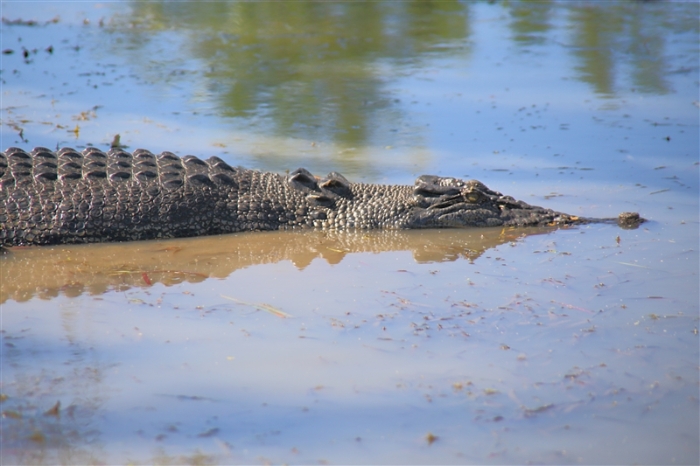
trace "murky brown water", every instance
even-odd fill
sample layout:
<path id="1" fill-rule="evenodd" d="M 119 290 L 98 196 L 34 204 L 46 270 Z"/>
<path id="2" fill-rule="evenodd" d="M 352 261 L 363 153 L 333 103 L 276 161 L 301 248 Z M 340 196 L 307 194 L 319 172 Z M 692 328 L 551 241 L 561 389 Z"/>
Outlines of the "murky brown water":
<path id="1" fill-rule="evenodd" d="M 15 248 L 3 258 L 2 279 L 0 286 L 0 303 L 8 300 L 25 301 L 35 297 L 46 299 L 60 295 L 78 296 L 83 293 L 98 295 L 114 290 L 125 291 L 131 288 L 147 288 L 159 283 L 170 286 L 185 282 L 196 283 L 210 279 L 225 279 L 239 269 L 278 262 L 290 262 L 301 271 L 318 258 L 332 265 L 340 263 L 346 256 L 360 253 L 411 252 L 415 261 L 419 263 L 443 262 L 464 259 L 472 261 L 482 255 L 488 249 L 532 235 L 549 233 L 555 228 L 541 228 L 403 231 L 303 232 L 261 232 L 208 237 L 125 243 L 106 243 L 86 247 L 69 245 L 39 248 Z"/>
<path id="2" fill-rule="evenodd" d="M 0 258 L 1 348 L 0 423 L 2 464 L 266 464 L 270 463 L 411 464 L 698 464 L 699 454 L 699 304 L 698 4 L 642 2 L 455 2 L 305 3 L 31 3 L 2 3 L 2 146 L 107 146 L 118 132 L 127 146 L 224 157 L 230 164 L 279 171 L 305 166 L 318 174 L 339 169 L 351 180 L 409 183 L 422 173 L 478 178 L 497 190 L 529 202 L 577 215 L 606 218 L 631 209 L 651 220 L 635 231 L 599 224 L 567 229 L 264 233 L 141 243 L 18 249 Z"/>

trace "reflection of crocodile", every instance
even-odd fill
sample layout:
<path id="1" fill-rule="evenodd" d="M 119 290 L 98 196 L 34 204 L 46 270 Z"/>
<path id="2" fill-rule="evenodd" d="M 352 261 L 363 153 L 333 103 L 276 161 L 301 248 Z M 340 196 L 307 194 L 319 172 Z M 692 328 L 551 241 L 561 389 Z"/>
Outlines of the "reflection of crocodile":
<path id="1" fill-rule="evenodd" d="M 313 260 L 320 259 L 334 265 L 340 263 L 348 256 L 359 253 L 410 252 L 417 263 L 432 263 L 462 260 L 474 261 L 486 251 L 503 244 L 516 242 L 527 236 L 550 233 L 556 227 L 528 227 L 524 228 L 497 228 L 408 231 L 330 232 L 314 231 L 247 233 L 205 237 L 91 245 L 65 245 L 40 248 L 16 248 L 13 254 L 0 256 L 0 303 L 8 300 L 25 301 L 35 296 L 46 299 L 63 294 L 70 297 L 84 294 L 99 295 L 107 291 L 149 287 L 160 282 L 167 286 L 185 282 L 194 283 L 213 278 L 222 279 L 241 269 L 259 265 L 290 261 L 297 269 L 305 269 Z M 390 269 L 396 258 L 392 256 L 387 265 Z"/>
<path id="2" fill-rule="evenodd" d="M 107 154 L 89 147 L 81 153 L 67 147 L 55 153 L 43 148 L 35 148 L 30 155 L 17 147 L 0 154 L 0 245 L 77 243 L 199 236 L 251 230 L 280 230 L 306 228 L 325 229 L 402 229 L 489 226 L 565 225 L 599 220 L 581 218 L 530 205 L 489 189 L 481 182 L 431 176 L 419 176 L 414 186 L 394 186 L 351 183 L 337 172 L 319 180 L 302 168 L 286 176 L 231 167 L 216 156 L 204 161 L 193 156 L 179 157 L 166 152 L 156 156 L 146 150 L 137 150 L 132 154 L 116 149 Z M 639 214 L 623 213 L 618 220 L 622 226 L 636 226 L 640 221 Z"/>

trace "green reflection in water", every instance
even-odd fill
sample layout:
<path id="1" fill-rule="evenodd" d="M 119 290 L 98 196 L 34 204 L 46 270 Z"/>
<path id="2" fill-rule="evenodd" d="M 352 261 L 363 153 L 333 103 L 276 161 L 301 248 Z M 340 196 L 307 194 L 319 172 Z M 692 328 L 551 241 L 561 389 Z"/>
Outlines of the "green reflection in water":
<path id="1" fill-rule="evenodd" d="M 668 24 L 667 12 L 663 9 L 657 9 L 659 15 L 651 15 L 644 5 L 626 3 L 603 7 L 594 4 L 573 8 L 571 21 L 576 26 L 573 36 L 574 54 L 578 59 L 579 79 L 591 85 L 595 92 L 604 96 L 613 97 L 616 93 L 616 75 L 628 70 L 620 69 L 626 60 L 628 64 L 631 84 L 639 91 L 654 94 L 666 94 L 671 91 L 665 76 L 669 70 L 664 56 L 665 50 L 665 34 Z"/>
<path id="2" fill-rule="evenodd" d="M 512 20 L 509 26 L 513 33 L 513 40 L 522 45 L 532 45 L 545 43 L 546 37 L 546 33 L 552 29 L 551 20 L 553 5 L 551 1 L 537 1 L 519 2 L 509 5 L 510 13 Z"/>
<path id="3" fill-rule="evenodd" d="M 384 83 L 394 77 L 386 73 L 396 64 L 420 67 L 422 58 L 442 53 L 454 54 L 451 45 L 463 43 L 468 36 L 467 5 L 456 2 L 422 2 L 322 3 L 315 2 L 199 3 L 133 3 L 132 20 L 148 18 L 151 25 L 166 25 L 188 35 L 189 52 L 205 63 L 207 88 L 216 97 L 221 114 L 228 117 L 256 118 L 271 122 L 274 132 L 281 136 L 333 141 L 346 146 L 365 145 L 371 137 L 374 119 L 393 120 L 396 116 L 388 112 L 395 100 L 383 90 Z M 148 34 L 150 28 L 141 29 L 141 34 Z"/>
<path id="4" fill-rule="evenodd" d="M 435 58 L 446 58 L 468 69 L 473 48 L 496 49 L 502 45 L 484 42 L 473 31 L 486 20 L 494 28 L 505 27 L 511 41 L 522 51 L 540 50 L 549 53 L 562 47 L 572 59 L 574 76 L 603 98 L 613 98 L 630 91 L 661 95 L 674 92 L 668 79 L 671 48 L 669 35 L 687 32 L 697 34 L 697 5 L 622 1 L 598 2 L 562 2 L 538 0 L 489 4 L 446 1 L 382 2 L 132 2 L 128 15 L 118 15 L 111 24 L 114 31 L 125 35 L 116 53 L 132 53 L 136 67 L 140 67 L 157 82 L 172 83 L 180 79 L 197 80 L 197 89 L 214 102 L 218 114 L 272 135 L 333 143 L 347 147 L 362 147 L 377 144 L 379 131 L 411 126 L 401 100 L 395 94 L 396 79 L 436 65 Z M 171 45 L 173 56 L 162 56 L 144 52 L 156 33 L 170 34 L 184 46 Z M 196 61 L 198 70 L 173 74 L 172 64 L 190 59 Z M 564 60 L 558 72 L 567 77 L 570 73 Z M 461 86 L 471 86 L 467 76 Z"/>

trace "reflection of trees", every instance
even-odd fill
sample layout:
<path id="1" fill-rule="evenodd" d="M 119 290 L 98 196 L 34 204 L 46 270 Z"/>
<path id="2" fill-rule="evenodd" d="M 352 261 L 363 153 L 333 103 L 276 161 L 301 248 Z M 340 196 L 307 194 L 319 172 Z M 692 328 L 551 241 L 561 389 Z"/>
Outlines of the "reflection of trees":
<path id="1" fill-rule="evenodd" d="M 633 3 L 618 3 L 611 5 L 594 3 L 572 8 L 571 22 L 574 27 L 573 45 L 576 47 L 573 53 L 579 60 L 578 70 L 580 79 L 592 86 L 597 93 L 609 96 L 615 95 L 616 75 L 620 75 L 624 65 L 630 65 L 631 87 L 635 87 L 638 91 L 664 95 L 670 91 L 665 78 L 668 68 L 664 55 L 665 36 L 669 33 L 665 19 L 667 5 L 654 9 L 657 14 L 650 14 L 649 9 L 653 5 L 641 5 Z"/>
<path id="2" fill-rule="evenodd" d="M 545 35 L 552 27 L 550 21 L 551 11 L 553 6 L 551 1 L 546 1 L 539 0 L 535 1 L 520 2 L 511 4 L 510 13 L 512 20 L 509 26 L 513 32 L 513 39 L 518 43 L 524 45 L 530 45 L 544 43 Z"/>
<path id="3" fill-rule="evenodd" d="M 186 32 L 191 54 L 206 63 L 205 70 L 208 91 L 216 94 L 221 114 L 231 117 L 261 117 L 268 120 L 279 135 L 302 137 L 317 140 L 329 139 L 351 146 L 367 144 L 372 136 L 372 120 L 376 113 L 391 107 L 394 101 L 381 91 L 384 80 L 383 60 L 417 64 L 425 54 L 440 53 L 441 46 L 456 41 L 463 43 L 467 37 L 466 5 L 458 2 L 428 1 L 424 2 L 370 2 L 366 3 L 304 2 L 182 2 L 172 3 L 133 2 L 130 20 L 143 26 L 129 33 L 132 45 L 148 40 L 146 36 L 165 25 Z"/>
<path id="4" fill-rule="evenodd" d="M 596 93 L 612 97 L 624 76 L 623 72 L 628 71 L 630 78 L 629 86 L 640 92 L 663 94 L 670 92 L 665 76 L 668 71 L 668 65 L 664 55 L 667 33 L 689 30 L 697 30 L 697 25 L 683 24 L 669 18 L 697 17 L 697 8 L 694 14 L 686 15 L 681 12 L 668 12 L 675 8 L 689 8 L 688 6 L 664 4 L 656 5 L 630 1 L 626 2 L 588 2 L 566 5 L 567 25 L 572 31 L 572 53 L 577 59 L 578 78 L 591 86 Z M 547 36 L 554 28 L 553 16 L 562 10 L 561 5 L 557 6 L 549 1 L 534 1 L 511 2 L 507 4 L 511 18 L 509 26 L 513 33 L 513 39 L 518 45 L 527 46 L 543 44 Z"/>
<path id="5" fill-rule="evenodd" d="M 600 94 L 612 94 L 614 87 L 613 73 L 614 58 L 612 52 L 614 44 L 619 35 L 620 30 L 620 19 L 606 14 L 598 9 L 589 7 L 574 10 L 574 22 L 577 26 L 574 38 L 574 43 L 577 48 L 573 54 L 579 58 L 580 63 L 577 67 L 580 79 L 589 84 Z"/>
<path id="6" fill-rule="evenodd" d="M 394 98 L 385 91 L 384 85 L 408 67 L 423 68 L 428 58 L 468 53 L 470 41 L 469 3 L 447 1 L 417 1 L 413 2 L 133 2 L 128 16 L 117 16 L 111 24 L 120 34 L 113 53 L 133 53 L 134 63 L 149 80 L 168 83 L 181 79 L 192 79 L 193 72 L 175 73 L 188 59 L 197 61 L 195 76 L 204 76 L 199 89 L 217 103 L 219 115 L 237 118 L 277 136 L 336 142 L 353 148 L 376 144 L 378 133 L 401 125 Z M 697 9 L 695 5 L 639 2 L 599 2 L 565 3 L 542 0 L 499 3 L 479 6 L 508 12 L 512 40 L 520 47 L 537 47 L 563 41 L 575 59 L 578 79 L 590 85 L 599 95 L 613 96 L 618 85 L 633 87 L 639 92 L 662 94 L 670 92 L 667 75 L 666 43 L 669 32 L 697 32 Z M 169 35 L 184 44 L 182 50 L 149 50 L 154 31 Z M 557 38 L 563 29 L 567 35 Z M 628 82 L 619 82 L 629 75 Z"/>

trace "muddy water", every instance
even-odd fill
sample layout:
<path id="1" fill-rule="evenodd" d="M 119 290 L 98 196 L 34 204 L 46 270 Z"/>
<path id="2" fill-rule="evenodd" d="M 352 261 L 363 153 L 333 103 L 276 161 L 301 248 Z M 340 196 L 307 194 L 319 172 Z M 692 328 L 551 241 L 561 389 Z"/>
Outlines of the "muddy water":
<path id="1" fill-rule="evenodd" d="M 423 173 L 476 178 L 513 197 L 577 215 L 607 217 L 631 209 L 650 220 L 634 231 L 598 224 L 558 230 L 460 230 L 416 232 L 262 233 L 140 243 L 18 249 L 0 258 L 2 462 L 10 464 L 263 464 L 267 463 L 440 464 L 585 463 L 698 464 L 698 307 L 698 5 L 639 2 L 575 2 L 312 4 L 163 4 L 107 3 L 2 3 L 2 146 L 109 146 L 117 133 L 127 147 L 221 156 L 232 164 L 283 172 L 303 165 L 319 175 L 337 169 L 353 180 L 407 184 Z"/>
<path id="2" fill-rule="evenodd" d="M 0 300 L 26 301 L 36 296 L 46 300 L 59 295 L 78 296 L 83 293 L 98 295 L 113 290 L 125 291 L 131 288 L 146 288 L 158 283 L 169 286 L 185 282 L 197 283 L 210 279 L 226 279 L 237 270 L 269 263 L 289 262 L 301 272 L 317 258 L 331 265 L 339 264 L 348 255 L 402 251 L 411 252 L 417 263 L 447 262 L 461 259 L 474 260 L 491 248 L 532 235 L 550 233 L 554 228 L 543 228 L 450 230 L 426 231 L 279 232 L 245 233 L 220 236 L 125 243 L 108 243 L 88 247 L 72 245 L 38 248 L 14 248 L 3 260 L 3 280 L 0 286 Z"/>

